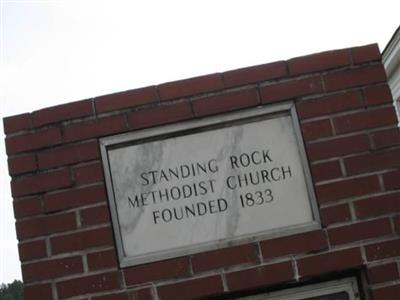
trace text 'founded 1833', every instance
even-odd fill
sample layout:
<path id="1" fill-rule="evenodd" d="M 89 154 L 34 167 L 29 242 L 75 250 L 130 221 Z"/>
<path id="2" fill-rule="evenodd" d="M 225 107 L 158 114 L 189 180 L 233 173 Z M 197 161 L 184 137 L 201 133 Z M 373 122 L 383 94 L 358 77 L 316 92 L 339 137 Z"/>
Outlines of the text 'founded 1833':
<path id="1" fill-rule="evenodd" d="M 210 119 L 204 128 L 194 124 L 189 130 L 185 127 L 179 128 L 167 127 L 166 132 L 149 131 L 150 139 L 145 134 L 138 139 L 124 135 L 121 142 L 116 139 L 103 143 L 103 154 L 108 162 L 106 169 L 107 185 L 115 230 L 119 247 L 120 258 L 129 265 L 192 253 L 224 246 L 235 241 L 251 240 L 278 230 L 313 224 L 317 221 L 310 196 L 310 186 L 306 182 L 307 172 L 299 145 L 299 139 L 295 129 L 292 110 L 275 115 L 267 114 L 262 118 L 256 109 L 253 117 L 237 123 L 237 116 L 217 125 Z"/>

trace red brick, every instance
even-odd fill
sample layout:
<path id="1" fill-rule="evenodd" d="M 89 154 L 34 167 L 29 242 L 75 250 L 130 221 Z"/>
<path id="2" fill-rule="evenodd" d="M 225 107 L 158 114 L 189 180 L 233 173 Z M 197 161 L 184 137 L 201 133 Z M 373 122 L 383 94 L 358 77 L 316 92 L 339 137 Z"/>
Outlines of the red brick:
<path id="1" fill-rule="evenodd" d="M 36 285 L 29 285 L 31 286 L 24 285 L 24 299 L 27 300 L 39 300 L 37 299 L 44 300 L 53 300 L 51 286 L 50 284 L 40 284 Z"/>
<path id="2" fill-rule="evenodd" d="M 22 265 L 22 273 L 24 282 L 39 281 L 49 279 L 53 279 L 69 275 L 81 273 L 83 272 L 83 268 L 82 259 L 79 255 L 74 257 L 66 257 L 66 258 L 42 261 L 35 263 L 26 264 Z"/>
<path id="3" fill-rule="evenodd" d="M 375 149 L 380 149 L 396 145 L 400 145 L 400 129 L 397 127 L 391 129 L 375 132 L 371 134 L 373 142 Z"/>
<path id="4" fill-rule="evenodd" d="M 337 200 L 355 196 L 359 196 L 364 195 L 371 193 L 378 192 L 380 189 L 379 181 L 377 176 L 365 176 L 367 177 L 362 177 L 344 180 L 317 186 L 316 188 L 316 192 L 319 203 L 324 203 Z"/>
<path id="5" fill-rule="evenodd" d="M 390 151 L 370 153 L 360 155 L 348 158 L 344 160 L 345 166 L 348 174 L 356 174 L 373 171 L 382 170 L 388 168 L 392 168 L 395 166 L 400 166 L 400 148 L 398 149 L 390 150 Z"/>
<path id="6" fill-rule="evenodd" d="M 371 45 L 367 45 L 359 47 L 355 47 L 351 49 L 351 51 L 353 59 L 354 64 L 358 64 L 367 62 L 372 61 L 380 61 L 381 59 L 381 55 L 377 44 L 369 44 Z"/>
<path id="7" fill-rule="evenodd" d="M 75 182 L 77 185 L 81 185 L 90 183 L 99 182 L 104 180 L 102 164 L 101 162 L 97 162 L 87 165 L 81 165 L 76 167 L 72 169 L 73 173 L 73 177 Z"/>
<path id="8" fill-rule="evenodd" d="M 261 103 L 270 103 L 288 99 L 297 98 L 303 96 L 315 94 L 323 92 L 321 77 L 313 77 L 311 78 L 299 79 L 268 85 L 261 88 Z"/>
<path id="9" fill-rule="evenodd" d="M 226 87 L 231 87 L 263 81 L 274 79 L 286 76 L 287 74 L 286 61 L 279 61 L 277 62 L 271 63 L 249 67 L 230 71 L 223 73 L 223 79 Z"/>
<path id="10" fill-rule="evenodd" d="M 66 142 L 70 142 L 75 141 L 97 137 L 107 136 L 108 135 L 125 132 L 127 128 L 126 122 L 124 116 L 111 116 L 113 117 L 108 117 L 67 125 L 64 129 L 64 138 Z"/>
<path id="11" fill-rule="evenodd" d="M 113 235 L 110 227 L 96 229 L 77 232 L 60 236 L 52 237 L 50 241 L 51 241 L 52 253 L 55 254 L 83 250 L 96 247 L 113 245 Z"/>
<path id="12" fill-rule="evenodd" d="M 368 106 L 377 105 L 387 103 L 391 103 L 394 101 L 393 100 L 390 88 L 387 84 L 383 84 L 385 85 L 380 85 L 376 86 L 368 87 L 363 90 L 364 98 L 365 105 Z"/>
<path id="13" fill-rule="evenodd" d="M 395 171 L 383 174 L 383 179 L 386 191 L 387 190 L 396 189 L 400 187 L 400 170 L 397 170 Z"/>
<path id="14" fill-rule="evenodd" d="M 150 288 L 144 288 L 142 289 L 133 291 L 125 292 L 117 292 L 110 294 L 105 295 L 96 297 L 92 297 L 91 299 L 96 300 L 151 300 L 153 299 Z"/>
<path id="15" fill-rule="evenodd" d="M 3 119 L 4 133 L 7 134 L 23 130 L 26 130 L 31 128 L 31 117 L 29 113 L 25 113 L 23 114 L 17 115 L 4 118 Z"/>
<path id="16" fill-rule="evenodd" d="M 292 280 L 294 278 L 294 274 L 291 262 L 282 262 L 284 263 L 279 263 L 246 270 L 229 273 L 226 274 L 226 278 L 229 291 L 234 291 L 257 288 L 261 288 L 275 284 L 284 282 Z"/>
<path id="17" fill-rule="evenodd" d="M 396 295 L 400 295 L 400 286 L 398 283 L 397 285 L 387 286 L 388 287 L 383 287 L 376 289 L 373 290 L 373 299 L 376 300 L 394 300 L 393 296 Z"/>
<path id="18" fill-rule="evenodd" d="M 368 129 L 397 124 L 397 119 L 394 107 L 388 107 L 375 110 L 369 110 L 341 116 L 334 118 L 333 122 L 336 129 L 337 133 L 345 133 Z"/>
<path id="19" fill-rule="evenodd" d="M 101 296 L 91 298 L 91 299 L 96 300 L 131 300 L 130 296 L 128 292 L 117 292 L 115 293 L 109 294 Z M 142 298 L 137 298 L 139 299 L 141 299 Z M 135 299 L 137 299 L 136 298 L 132 298 Z"/>
<path id="20" fill-rule="evenodd" d="M 261 246 L 262 254 L 265 259 L 295 254 L 303 254 L 307 253 L 314 252 L 325 249 L 328 247 L 326 239 L 323 231 L 319 230 L 318 231 L 314 231 L 300 234 L 263 241 L 261 242 Z"/>
<path id="21" fill-rule="evenodd" d="M 302 126 L 303 136 L 306 141 L 310 141 L 316 139 L 332 136 L 333 134 L 332 127 L 329 119 L 322 119 L 324 120 L 320 120 L 306 123 L 302 124 Z"/>
<path id="22" fill-rule="evenodd" d="M 311 169 L 314 181 L 315 182 L 317 182 L 332 179 L 337 178 L 342 176 L 342 174 L 339 161 L 337 160 L 333 160 L 335 161 L 330 161 L 312 165 Z"/>
<path id="23" fill-rule="evenodd" d="M 61 134 L 59 128 L 49 128 L 37 132 L 14 136 L 6 138 L 5 142 L 6 144 L 6 150 L 8 155 L 41 148 L 50 146 L 55 145 L 61 143 Z"/>
<path id="24" fill-rule="evenodd" d="M 345 49 L 341 50 L 330 51 L 308 55 L 306 56 L 294 58 L 288 61 L 289 72 L 291 75 L 295 75 L 331 69 L 339 67 L 346 66 L 351 64 L 351 59 L 349 49 Z"/>
<path id="25" fill-rule="evenodd" d="M 67 213 L 63 214 L 48 216 L 41 217 L 19 221 L 17 221 L 16 226 L 16 230 L 18 239 L 23 239 L 46 235 L 59 232 L 76 229 L 76 220 L 75 213 Z"/>
<path id="26" fill-rule="evenodd" d="M 161 300 L 176 300 L 178 294 L 180 300 L 184 300 L 197 299 L 209 297 L 216 295 L 222 294 L 224 291 L 223 284 L 220 276 L 210 276 L 192 280 L 160 286 L 158 288 L 158 295 Z"/>
<path id="27" fill-rule="evenodd" d="M 328 229 L 329 238 L 331 245 L 338 245 L 372 238 L 376 237 L 380 237 L 392 234 L 391 224 L 389 218 L 384 218 L 386 219 L 381 219 L 363 222 L 351 224 L 339 227 Z"/>
<path id="28" fill-rule="evenodd" d="M 95 98 L 96 112 L 100 113 L 137 106 L 158 101 L 157 89 L 156 86 L 151 86 L 113 94 L 101 96 Z"/>
<path id="29" fill-rule="evenodd" d="M 298 260 L 297 264 L 300 276 L 303 277 L 317 275 L 319 276 L 325 273 L 336 271 L 340 271 L 361 266 L 363 262 L 360 249 L 358 248 L 350 248 L 352 249 L 347 249 L 328 253 L 316 256 L 309 257 Z"/>
<path id="30" fill-rule="evenodd" d="M 54 190 L 71 186 L 72 182 L 70 173 L 68 169 L 64 169 L 25 177 L 11 182 L 11 189 L 13 197 L 21 196 Z"/>
<path id="31" fill-rule="evenodd" d="M 47 151 L 42 152 L 38 154 L 38 164 L 40 169 L 43 169 L 60 166 L 81 162 L 92 160 L 100 157 L 100 155 L 97 141 L 91 141 L 89 142 L 83 143 L 64 146 L 59 148 L 51 149 Z"/>
<path id="32" fill-rule="evenodd" d="M 109 290 L 118 289 L 120 286 L 117 272 L 110 272 L 71 279 L 59 282 L 56 284 L 58 295 L 60 299 L 69 298 L 74 296 L 83 295 L 89 293 L 96 293 Z"/>
<path id="33" fill-rule="evenodd" d="M 36 156 L 32 154 L 28 154 L 30 155 L 17 156 L 17 157 L 8 158 L 8 164 L 9 174 L 11 175 L 15 175 L 34 171 L 37 169 Z"/>
<path id="34" fill-rule="evenodd" d="M 105 223 L 110 223 L 109 210 L 107 205 L 103 205 L 105 206 L 100 206 L 84 209 L 80 211 L 81 222 L 82 226 L 88 226 Z"/>
<path id="35" fill-rule="evenodd" d="M 206 75 L 187 79 L 166 83 L 158 86 L 160 96 L 161 100 L 165 100 L 170 99 L 199 94 L 213 91 L 218 90 L 224 88 L 223 82 L 220 74 L 209 74 L 211 75 Z"/>
<path id="36" fill-rule="evenodd" d="M 323 225 L 327 226 L 331 224 L 342 222 L 346 222 L 351 220 L 351 216 L 350 211 L 348 204 L 339 204 L 339 205 L 323 208 L 320 209 L 320 214 Z"/>
<path id="37" fill-rule="evenodd" d="M 113 250 L 109 250 L 87 254 L 87 259 L 89 270 L 94 270 L 105 269 L 109 268 L 118 267 L 118 265 L 116 256 L 116 252 L 113 248 Z"/>
<path id="38" fill-rule="evenodd" d="M 307 145 L 307 150 L 310 160 L 317 160 L 329 158 L 334 157 L 343 156 L 354 153 L 367 151 L 370 148 L 368 136 L 364 134 L 360 135 L 352 136 L 347 137 L 337 138 L 325 141 L 315 143 Z"/>
<path id="39" fill-rule="evenodd" d="M 175 104 L 159 106 L 152 108 L 133 112 L 128 115 L 128 123 L 130 128 L 137 129 L 149 127 L 175 122 L 191 119 L 193 116 L 190 105 L 189 101 L 183 101 Z"/>
<path id="40" fill-rule="evenodd" d="M 354 207 L 356 215 L 360 219 L 379 215 L 396 212 L 400 212 L 400 193 L 393 193 L 395 194 L 379 195 L 381 196 L 369 197 L 369 198 L 354 202 Z"/>
<path id="41" fill-rule="evenodd" d="M 17 219 L 25 217 L 38 215 L 42 213 L 43 212 L 42 205 L 42 199 L 39 197 L 27 197 L 29 198 L 17 199 L 13 201 L 14 211 L 15 218 Z"/>
<path id="42" fill-rule="evenodd" d="M 183 258 L 178 258 L 150 263 L 127 268 L 124 269 L 124 273 L 125 281 L 128 286 L 170 278 L 177 278 L 189 275 L 189 261 L 187 257 L 181 257 Z"/>
<path id="43" fill-rule="evenodd" d="M 46 257 L 47 255 L 46 245 L 45 240 L 36 240 L 38 241 L 34 241 L 25 243 L 19 243 L 18 247 L 19 251 L 19 256 L 21 261 L 25 261 L 35 259 Z"/>
<path id="44" fill-rule="evenodd" d="M 339 90 L 382 82 L 386 82 L 386 74 L 383 65 L 378 64 L 355 69 L 351 69 L 339 71 L 331 73 L 324 75 L 323 79 L 325 84 L 326 91 L 332 91 Z"/>
<path id="45" fill-rule="evenodd" d="M 82 188 L 72 189 L 65 190 L 60 192 L 45 194 L 44 199 L 44 211 L 49 212 L 58 211 L 90 204 L 106 201 L 106 192 L 103 184 L 97 185 L 87 186 Z"/>
<path id="46" fill-rule="evenodd" d="M 367 259 L 370 261 L 380 260 L 388 258 L 400 256 L 400 239 L 395 239 L 397 240 L 393 240 L 379 243 L 367 246 L 365 246 Z"/>
<path id="47" fill-rule="evenodd" d="M 250 90 L 246 90 L 235 92 L 214 96 L 212 96 L 194 101 L 193 102 L 193 109 L 196 116 L 204 116 L 219 113 L 231 111 L 248 107 L 256 106 L 259 102 L 256 90 L 252 89 Z"/>
<path id="48" fill-rule="evenodd" d="M 32 113 L 32 118 L 33 126 L 36 127 L 65 120 L 69 120 L 77 118 L 86 116 L 93 115 L 93 111 L 92 104 L 91 100 L 82 100 L 84 101 L 79 101 L 46 108 L 41 110 L 36 111 Z"/>
<path id="49" fill-rule="evenodd" d="M 298 114 L 301 119 L 303 119 L 320 116 L 327 115 L 359 108 L 362 107 L 362 103 L 361 96 L 359 92 L 351 91 L 353 92 L 348 92 L 315 98 L 302 101 L 296 104 Z"/>
<path id="50" fill-rule="evenodd" d="M 213 269 L 228 267 L 240 264 L 253 263 L 258 260 L 256 245 L 252 244 L 243 245 L 234 247 L 226 248 L 198 254 L 192 256 L 192 266 L 194 272 L 200 272 Z"/>
<path id="51" fill-rule="evenodd" d="M 400 233 L 400 216 L 394 216 L 393 219 L 395 230 L 399 235 Z"/>
<path id="52" fill-rule="evenodd" d="M 368 268 L 368 278 L 370 283 L 373 284 L 381 283 L 399 279 L 399 272 L 396 263 L 388 263 L 390 264 L 380 265 Z"/>

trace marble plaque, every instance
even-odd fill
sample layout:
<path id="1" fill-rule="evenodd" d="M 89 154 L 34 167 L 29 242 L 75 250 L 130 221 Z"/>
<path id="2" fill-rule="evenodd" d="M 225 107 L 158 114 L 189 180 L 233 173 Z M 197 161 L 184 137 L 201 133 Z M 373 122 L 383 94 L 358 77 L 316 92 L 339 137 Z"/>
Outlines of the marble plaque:
<path id="1" fill-rule="evenodd" d="M 102 153 L 105 164 L 107 187 L 121 265 L 131 265 L 199 252 L 262 238 L 269 235 L 305 229 L 318 223 L 311 186 L 308 180 L 308 170 L 297 126 L 292 107 L 282 106 L 277 113 L 261 110 L 252 110 L 247 113 L 225 115 L 222 119 L 215 118 L 138 132 L 102 140 Z"/>

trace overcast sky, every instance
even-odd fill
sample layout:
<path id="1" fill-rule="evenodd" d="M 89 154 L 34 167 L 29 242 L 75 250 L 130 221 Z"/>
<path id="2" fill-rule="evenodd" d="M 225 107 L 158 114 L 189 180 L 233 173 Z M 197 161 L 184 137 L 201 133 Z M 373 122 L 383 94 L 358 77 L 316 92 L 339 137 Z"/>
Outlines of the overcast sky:
<path id="1" fill-rule="evenodd" d="M 377 42 L 382 52 L 398 25 L 400 5 L 398 0 L 362 1 L 337 0 L 333 1 L 265 1 L 204 0 L 198 1 L 148 1 L 89 0 L 27 1 L 10 1 L 0 0 L 0 59 L 0 117 L 29 112 L 46 107 L 72 101 L 90 98 L 95 96 L 184 78 L 279 60 L 322 51 L 368 44 Z M 0 226 L 0 282 L 10 282 L 21 277 L 14 226 L 14 221 L 4 145 L 4 134 L 0 142 Z M 0 128 L 3 135 L 2 123 Z"/>

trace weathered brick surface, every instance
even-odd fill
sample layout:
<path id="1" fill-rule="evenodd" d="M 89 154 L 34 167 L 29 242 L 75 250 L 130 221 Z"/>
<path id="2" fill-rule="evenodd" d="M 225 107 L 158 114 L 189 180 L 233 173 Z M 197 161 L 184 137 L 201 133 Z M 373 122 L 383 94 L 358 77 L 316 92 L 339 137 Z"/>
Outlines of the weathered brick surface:
<path id="1" fill-rule="evenodd" d="M 104 180 L 102 163 L 98 161 L 89 164 L 81 165 L 77 166 L 72 169 L 74 181 L 75 181 L 76 185 L 80 185 L 98 182 L 100 182 Z"/>
<path id="2" fill-rule="evenodd" d="M 11 190 L 14 197 L 27 195 L 59 189 L 72 186 L 72 183 L 70 171 L 67 169 L 62 169 L 45 173 L 24 177 L 20 179 L 16 179 L 11 182 Z"/>
<path id="3" fill-rule="evenodd" d="M 324 203 L 337 200 L 344 199 L 351 197 L 364 195 L 377 192 L 380 190 L 379 180 L 377 176 L 372 175 L 368 176 L 350 179 L 345 179 L 341 181 L 338 181 L 317 186 L 316 191 L 318 200 L 320 203 Z"/>
<path id="4" fill-rule="evenodd" d="M 394 280 L 399 279 L 399 272 L 398 267 L 396 263 L 390 263 L 388 264 L 380 265 L 372 267 L 368 269 L 368 278 L 371 283 L 379 283 L 386 282 Z"/>
<path id="5" fill-rule="evenodd" d="M 20 259 L 23 261 L 35 259 L 42 258 L 47 256 L 47 252 L 45 240 L 41 239 L 43 240 L 38 240 L 21 244 L 21 242 L 18 246 Z"/>
<path id="6" fill-rule="evenodd" d="M 21 240 L 34 237 L 48 235 L 54 233 L 66 231 L 76 229 L 76 218 L 75 213 L 71 212 L 70 213 L 66 213 L 49 216 L 40 217 L 32 219 L 18 221 L 16 224 L 17 237 Z"/>
<path id="7" fill-rule="evenodd" d="M 265 259 L 276 257 L 284 256 L 289 254 L 293 254 L 315 252 L 328 248 L 326 237 L 322 231 L 314 231 L 312 232 L 304 233 L 280 238 L 269 240 L 264 241 L 260 243 L 261 245 L 262 254 Z"/>
<path id="8" fill-rule="evenodd" d="M 127 130 L 126 119 L 122 116 L 113 116 L 94 120 L 86 121 L 80 123 L 76 123 L 65 126 L 64 131 L 64 140 L 68 142 L 84 140 L 86 139 L 105 136 L 126 131 Z"/>
<path id="9" fill-rule="evenodd" d="M 370 148 L 368 136 L 364 134 L 352 136 L 339 138 L 327 140 L 311 144 L 308 145 L 307 149 L 309 156 L 310 160 L 319 160 L 334 157 L 344 156 L 350 154 L 367 151 Z"/>
<path id="10" fill-rule="evenodd" d="M 22 273 L 24 282 L 28 282 L 36 280 L 41 280 L 57 278 L 65 276 L 83 272 L 83 265 L 81 257 L 75 256 L 76 257 L 71 257 L 53 260 L 50 260 L 27 264 L 22 266 Z"/>
<path id="11" fill-rule="evenodd" d="M 92 104 L 90 100 L 82 100 L 84 101 L 79 101 L 61 105 L 47 108 L 33 112 L 32 117 L 33 126 L 37 127 L 56 122 L 64 120 L 68 120 L 80 117 L 88 116 L 93 114 Z"/>
<path id="12" fill-rule="evenodd" d="M 320 77 L 311 77 L 311 78 L 292 80 L 285 82 L 268 85 L 261 88 L 261 102 L 264 104 L 271 103 L 283 100 L 292 99 L 297 98 L 303 96 L 321 93 L 323 91 L 322 82 Z"/>
<path id="13" fill-rule="evenodd" d="M 110 227 L 101 228 L 83 231 L 52 237 L 50 240 L 53 254 L 83 250 L 103 246 L 109 246 L 113 245 L 113 236 Z"/>
<path id="14" fill-rule="evenodd" d="M 124 272 L 125 281 L 127 285 L 134 285 L 149 282 L 156 281 L 161 279 L 172 278 L 177 278 L 189 275 L 189 262 L 188 258 L 178 258 L 143 265 L 126 268 Z"/>
<path id="15" fill-rule="evenodd" d="M 180 299 L 184 300 L 204 298 L 220 294 L 224 291 L 222 280 L 220 276 L 210 276 L 212 277 L 207 277 L 166 285 L 158 287 L 158 294 L 161 300 L 172 300 L 176 299 L 178 293 Z"/>
<path id="16" fill-rule="evenodd" d="M 125 108 L 133 107 L 154 102 L 158 100 L 157 89 L 154 85 L 149 87 L 147 87 L 109 95 L 100 96 L 95 99 L 96 113 L 102 113 Z"/>
<path id="17" fill-rule="evenodd" d="M 338 133 L 345 133 L 354 132 L 362 130 L 385 126 L 397 124 L 397 119 L 394 107 L 385 107 L 380 109 L 370 110 L 364 111 L 337 117 L 333 121 L 335 128 Z"/>
<path id="18" fill-rule="evenodd" d="M 224 86 L 221 75 L 219 74 L 211 74 L 209 75 L 201 76 L 183 80 L 171 82 L 163 84 L 158 87 L 161 100 L 165 100 L 187 96 L 200 94 L 217 90 L 222 89 Z"/>
<path id="19" fill-rule="evenodd" d="M 105 273 L 99 274 L 83 277 L 71 279 L 59 282 L 56 285 L 59 298 L 62 299 L 84 294 L 91 293 L 97 293 L 102 291 L 113 290 L 119 288 L 120 284 L 118 278 L 118 272 L 109 272 Z"/>
<path id="20" fill-rule="evenodd" d="M 400 239 L 396 239 L 396 240 L 387 241 L 369 245 L 365 247 L 367 259 L 370 261 L 374 261 L 382 259 L 400 256 Z"/>
<path id="21" fill-rule="evenodd" d="M 208 97 L 204 99 L 200 99 L 193 102 L 193 109 L 196 116 L 203 116 L 230 111 L 241 109 L 248 107 L 255 106 L 259 103 L 258 96 L 256 90 L 243 90 L 245 91 L 240 91 L 221 95 Z"/>
<path id="22" fill-rule="evenodd" d="M 60 130 L 57 128 L 48 128 L 36 132 L 19 135 L 15 136 L 7 137 L 5 141 L 6 147 L 6 151 L 8 155 L 18 153 L 50 146 L 60 144 L 62 139 Z"/>
<path id="23" fill-rule="evenodd" d="M 360 63 L 364 63 L 372 61 L 378 61 L 382 58 L 381 57 L 378 45 L 376 44 L 370 44 L 372 45 L 368 45 L 360 47 L 356 47 L 351 49 L 351 53 L 353 58 L 353 62 L 358 64 Z"/>
<path id="24" fill-rule="evenodd" d="M 186 120 L 192 118 L 193 114 L 189 102 L 185 101 L 180 102 L 176 103 L 170 105 L 160 106 L 149 109 L 143 111 L 139 111 L 133 112 L 128 115 L 128 122 L 131 129 L 137 129 L 155 126 L 170 123 Z"/>
<path id="25" fill-rule="evenodd" d="M 208 270 L 220 268 L 229 267 L 239 264 L 254 263 L 258 261 L 257 246 L 253 244 L 246 244 L 248 245 L 243 245 L 224 249 L 216 250 L 208 252 L 196 254 L 192 256 L 192 264 L 194 272 L 200 272 Z"/>
<path id="26" fill-rule="evenodd" d="M 321 120 L 310 122 L 303 124 L 302 128 L 303 134 L 304 139 L 307 141 L 315 140 L 316 139 L 328 137 L 333 135 L 333 132 L 330 120 L 328 119 L 324 119 L 322 120 Z"/>
<path id="27" fill-rule="evenodd" d="M 363 104 L 360 92 L 356 91 L 349 91 L 351 92 L 339 93 L 322 97 L 314 98 L 299 102 L 297 105 L 297 110 L 300 118 L 304 119 L 313 117 L 317 117 L 351 110 L 361 108 Z"/>
<path id="28" fill-rule="evenodd" d="M 335 72 L 336 73 L 330 73 L 324 76 L 323 78 L 325 85 L 325 89 L 328 91 L 333 91 L 340 90 L 348 88 L 357 87 L 386 81 L 386 76 L 384 68 L 381 64 L 378 64 L 365 67 Z"/>
<path id="29" fill-rule="evenodd" d="M 14 175 L 35 171 L 37 168 L 36 156 L 33 154 L 30 154 L 21 156 L 13 157 L 12 157 L 8 159 L 8 165 L 9 173 L 10 175 Z"/>
<path id="30" fill-rule="evenodd" d="M 312 175 L 315 182 L 337 178 L 342 176 L 342 173 L 339 161 L 335 160 L 336 161 L 331 161 L 319 163 L 311 166 Z"/>
<path id="31" fill-rule="evenodd" d="M 25 114 L 16 115 L 11 117 L 7 117 L 3 119 L 4 128 L 4 132 L 7 134 L 19 131 L 26 130 L 31 128 L 31 114 L 27 113 L 23 113 Z"/>
<path id="32" fill-rule="evenodd" d="M 229 71 L 223 73 L 223 79 L 226 87 L 231 87 L 263 81 L 268 80 L 284 77 L 287 73 L 286 61 L 281 61 L 273 63 L 266 64 L 245 68 Z"/>
<path id="33" fill-rule="evenodd" d="M 336 223 L 341 222 L 346 222 L 351 220 L 351 216 L 350 209 L 348 205 L 349 204 L 341 204 L 337 205 L 319 209 L 322 223 L 326 226 Z"/>
<path id="34" fill-rule="evenodd" d="M 89 270 L 93 270 L 106 269 L 116 267 L 118 266 L 116 254 L 116 250 L 112 248 L 112 250 L 101 251 L 87 254 L 87 259 Z"/>
<path id="35" fill-rule="evenodd" d="M 280 283 L 292 280 L 294 276 L 291 262 L 285 262 L 279 263 L 235 272 L 225 274 L 229 290 L 232 291 L 244 290 L 253 288 L 258 287 L 264 287 L 269 286 L 276 283 Z"/>
<path id="36" fill-rule="evenodd" d="M 391 299 L 399 293 L 400 231 L 400 133 L 378 47 L 374 45 L 324 52 L 271 63 L 171 82 L 60 105 L 5 118 L 4 128 L 17 234 L 20 241 L 18 247 L 25 284 L 25 299 L 133 300 L 200 299 L 215 297 L 235 298 L 250 293 L 290 286 L 355 274 L 368 279 L 360 288 L 374 300 Z M 120 267 L 107 199 L 99 138 L 159 126 L 226 114 L 230 112 L 289 102 L 295 106 L 316 196 L 321 226 L 302 232 L 290 233 L 229 245 L 223 248 L 127 267 Z"/>
<path id="37" fill-rule="evenodd" d="M 331 51 L 319 53 L 301 57 L 294 58 L 289 60 L 288 63 L 289 71 L 291 75 L 295 75 L 314 72 L 324 70 L 341 67 L 351 64 L 351 59 L 350 52 L 347 48 L 343 50 Z"/>
<path id="38" fill-rule="evenodd" d="M 87 161 L 99 158 L 100 155 L 99 151 L 99 147 L 97 141 L 91 141 L 85 143 L 75 144 L 49 150 L 38 154 L 38 166 L 40 169 L 44 169 L 61 166 L 69 164 Z"/>
<path id="39" fill-rule="evenodd" d="M 389 219 L 385 218 L 386 219 L 380 219 L 358 223 L 333 228 L 328 231 L 329 238 L 331 245 L 336 245 L 343 244 L 366 239 L 388 235 L 392 234 L 391 224 Z"/>
<path id="40" fill-rule="evenodd" d="M 43 205 L 45 212 L 51 212 L 58 211 L 66 209 L 95 203 L 102 202 L 106 200 L 106 193 L 104 184 L 99 185 L 95 185 L 87 186 L 75 189 L 71 189 L 63 190 L 58 192 L 50 193 L 44 195 Z"/>
<path id="41" fill-rule="evenodd" d="M 377 149 L 381 149 L 387 147 L 398 145 L 400 145 L 400 128 L 396 127 L 395 128 L 382 130 L 383 131 L 378 131 L 371 134 L 374 146 Z"/>
<path id="42" fill-rule="evenodd" d="M 320 255 L 316 256 L 313 256 L 301 259 L 298 262 L 298 268 L 300 276 L 308 276 L 321 274 L 329 272 L 344 270 L 359 267 L 363 264 L 360 248 L 353 248 L 351 249 L 342 250 Z"/>

